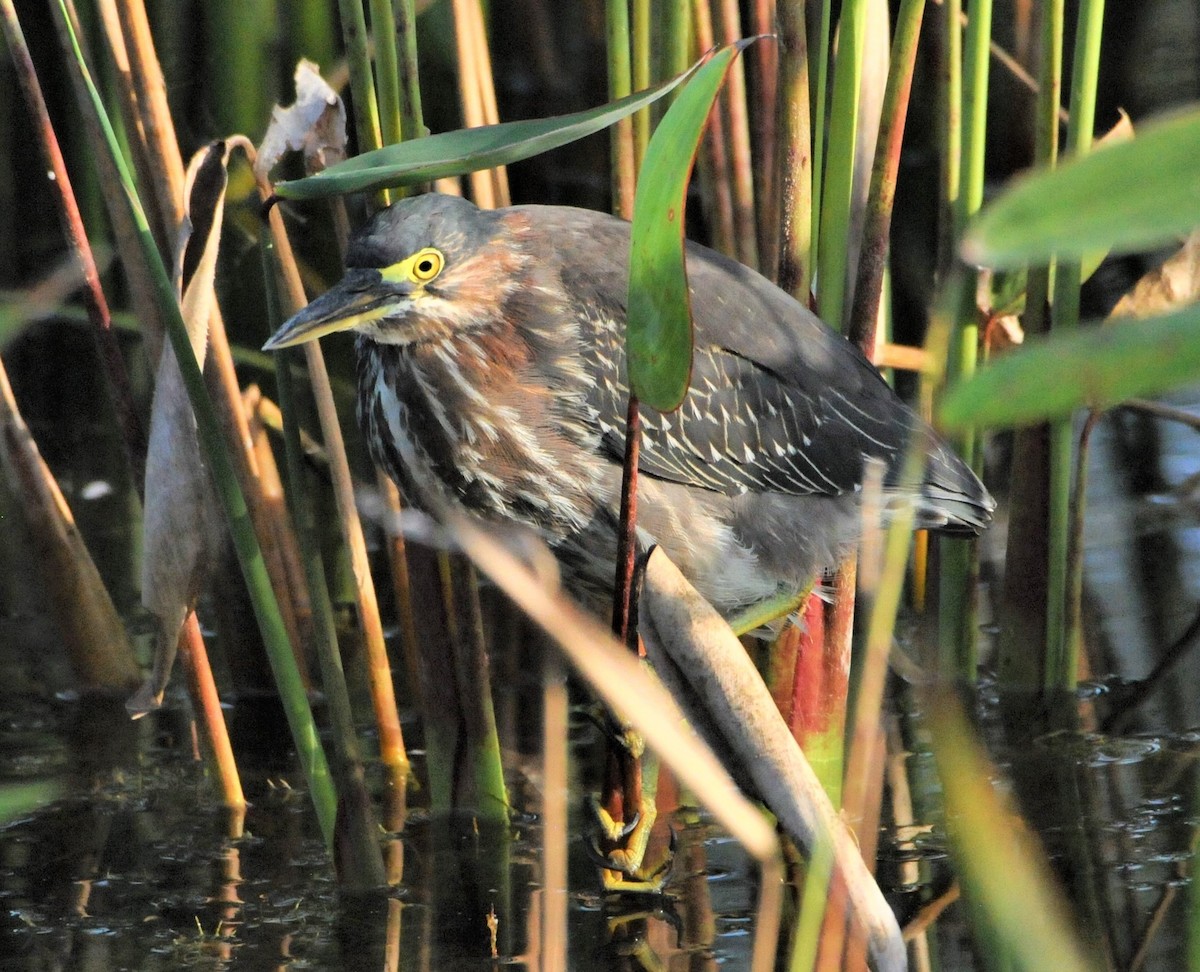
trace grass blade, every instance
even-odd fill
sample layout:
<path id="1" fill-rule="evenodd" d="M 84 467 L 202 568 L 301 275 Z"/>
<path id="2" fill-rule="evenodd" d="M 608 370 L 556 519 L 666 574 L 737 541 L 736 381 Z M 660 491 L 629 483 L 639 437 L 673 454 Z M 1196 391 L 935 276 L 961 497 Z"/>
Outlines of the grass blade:
<path id="1" fill-rule="evenodd" d="M 101 99 L 88 71 L 77 37 L 67 15 L 64 0 L 58 0 L 66 21 L 72 48 L 112 156 L 117 165 L 127 203 L 155 287 L 155 291 L 195 414 L 199 434 L 226 517 L 280 692 L 288 722 L 327 846 L 332 844 L 336 811 L 336 795 L 304 688 L 267 574 L 242 491 L 238 484 L 213 405 L 196 361 L 169 277 L 155 246 L 150 228 Z"/>
<path id="2" fill-rule="evenodd" d="M 698 71 L 698 64 L 682 75 L 612 103 L 573 114 L 452 131 L 394 145 L 362 154 L 305 179 L 280 182 L 275 187 L 276 194 L 283 198 L 308 199 L 415 184 L 515 162 L 591 135 L 664 96 Z"/>

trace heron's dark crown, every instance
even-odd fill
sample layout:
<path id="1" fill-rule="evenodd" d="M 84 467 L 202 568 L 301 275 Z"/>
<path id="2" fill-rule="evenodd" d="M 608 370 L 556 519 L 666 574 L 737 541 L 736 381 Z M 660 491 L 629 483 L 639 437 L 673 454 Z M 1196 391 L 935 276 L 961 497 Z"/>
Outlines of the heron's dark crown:
<path id="1" fill-rule="evenodd" d="M 424 247 L 434 246 L 441 250 L 452 263 L 474 253 L 495 236 L 500 227 L 500 216 L 494 211 L 482 210 L 466 199 L 437 193 L 428 193 L 401 200 L 376 214 L 349 242 L 346 259 L 347 268 L 383 268 L 402 260 Z"/>

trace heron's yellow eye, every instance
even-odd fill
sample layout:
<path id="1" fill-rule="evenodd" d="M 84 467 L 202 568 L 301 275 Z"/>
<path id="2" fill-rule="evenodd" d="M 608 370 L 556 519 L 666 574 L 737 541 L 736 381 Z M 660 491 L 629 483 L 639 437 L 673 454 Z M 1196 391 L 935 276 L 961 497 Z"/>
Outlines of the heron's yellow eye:
<path id="1" fill-rule="evenodd" d="M 410 274 L 413 280 L 422 283 L 430 282 L 437 277 L 443 269 L 445 260 L 443 254 L 435 248 L 425 248 L 414 255 L 410 260 Z"/>

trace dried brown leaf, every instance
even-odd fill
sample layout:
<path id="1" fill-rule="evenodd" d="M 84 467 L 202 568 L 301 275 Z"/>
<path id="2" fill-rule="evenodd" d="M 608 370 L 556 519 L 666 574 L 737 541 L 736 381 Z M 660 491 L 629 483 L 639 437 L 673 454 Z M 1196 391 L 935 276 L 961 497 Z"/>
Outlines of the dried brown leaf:
<path id="1" fill-rule="evenodd" d="M 126 706 L 135 719 L 158 707 L 173 666 L 179 634 L 187 614 L 192 610 L 219 549 L 222 522 L 210 479 L 200 452 L 196 423 L 173 348 L 165 345 L 159 364 L 152 413 L 146 469 L 142 603 L 157 620 L 151 675 Z M 194 355 L 203 368 L 209 319 L 215 303 L 214 283 L 224 203 L 228 146 L 218 141 L 197 154 L 189 165 L 185 189 L 185 212 L 176 261 L 176 277 L 182 288 L 181 309 Z"/>
<path id="2" fill-rule="evenodd" d="M 1186 240 L 1180 250 L 1159 267 L 1142 277 L 1131 291 L 1120 300 L 1112 312 L 1112 317 L 1147 317 L 1166 312 L 1200 300 L 1200 233 L 1195 233 Z"/>
<path id="3" fill-rule="evenodd" d="M 320 171 L 346 158 L 346 114 L 344 105 L 334 90 L 322 79 L 317 65 L 303 58 L 295 70 L 296 100 L 288 107 L 277 106 L 273 109 L 271 122 L 258 151 L 254 172 L 264 180 L 281 157 L 289 150 L 304 152 L 306 171 Z"/>

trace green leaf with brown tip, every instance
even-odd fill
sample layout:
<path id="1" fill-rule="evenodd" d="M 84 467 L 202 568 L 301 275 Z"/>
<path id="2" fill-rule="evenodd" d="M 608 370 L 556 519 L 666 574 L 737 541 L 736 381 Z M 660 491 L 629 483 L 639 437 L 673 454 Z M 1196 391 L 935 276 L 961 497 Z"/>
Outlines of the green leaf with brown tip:
<path id="1" fill-rule="evenodd" d="M 657 127 L 647 149 L 637 185 L 631 238 L 627 333 L 626 337 L 630 387 L 640 401 L 664 413 L 678 408 L 686 394 L 690 378 L 692 355 L 692 322 L 684 256 L 683 221 L 687 187 L 694 160 L 712 105 L 734 59 L 755 37 L 719 50 L 682 90 Z"/>
<path id="2" fill-rule="evenodd" d="M 979 370 L 973 377 L 951 389 L 943 402 L 940 418 L 946 428 L 1017 426 L 1068 416 L 1076 407 L 1111 407 L 1129 398 L 1154 395 L 1200 378 L 1200 305 L 1192 305 L 1173 313 L 1140 320 L 1126 319 L 1030 343 Z"/>

